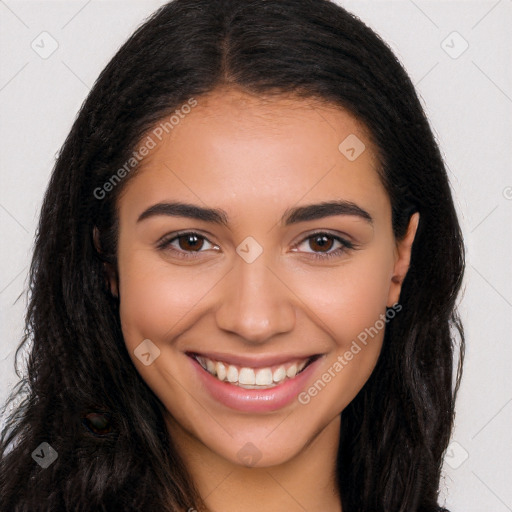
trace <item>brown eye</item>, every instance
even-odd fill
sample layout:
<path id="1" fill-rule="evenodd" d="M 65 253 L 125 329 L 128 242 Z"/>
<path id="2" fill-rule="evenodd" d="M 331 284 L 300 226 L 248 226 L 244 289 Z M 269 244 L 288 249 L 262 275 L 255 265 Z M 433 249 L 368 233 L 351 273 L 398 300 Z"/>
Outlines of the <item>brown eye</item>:
<path id="1" fill-rule="evenodd" d="M 316 252 L 327 252 L 333 247 L 334 243 L 334 237 L 324 234 L 319 234 L 309 238 L 309 245 L 312 250 Z"/>
<path id="2" fill-rule="evenodd" d="M 319 260 L 325 260 L 329 258 L 341 257 L 347 252 L 357 247 L 351 242 L 338 236 L 325 232 L 317 232 L 307 237 L 297 244 L 293 250 L 295 252 L 301 252 Z"/>
<path id="3" fill-rule="evenodd" d="M 203 247 L 204 243 L 204 238 L 195 234 L 191 233 L 189 234 L 182 235 L 177 238 L 179 242 L 179 248 L 185 251 L 199 251 Z"/>
<path id="4" fill-rule="evenodd" d="M 170 237 L 166 237 L 157 244 L 157 248 L 163 251 L 170 252 L 175 256 L 184 258 L 188 257 L 190 258 L 198 256 L 202 253 L 212 249 L 218 251 L 219 247 L 211 243 L 206 237 L 194 232 L 186 232 Z"/>

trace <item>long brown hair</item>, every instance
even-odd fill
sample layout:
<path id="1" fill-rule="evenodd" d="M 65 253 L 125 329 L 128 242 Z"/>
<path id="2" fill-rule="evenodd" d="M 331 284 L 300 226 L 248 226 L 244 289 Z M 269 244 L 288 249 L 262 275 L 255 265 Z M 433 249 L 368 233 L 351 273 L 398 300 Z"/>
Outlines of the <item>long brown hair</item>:
<path id="1" fill-rule="evenodd" d="M 464 352 L 464 335 L 455 308 L 464 268 L 463 244 L 445 167 L 428 122 L 409 77 L 386 44 L 358 19 L 328 0 L 175 0 L 163 6 L 129 38 L 102 72 L 86 100 L 60 152 L 42 206 L 31 269 L 26 334 L 19 348 L 30 346 L 28 367 L 6 405 L 26 396 L 13 410 L 2 433 L 0 448 L 0 508 L 7 511 L 186 510 L 203 506 L 165 427 L 160 401 L 138 374 L 124 346 L 117 303 L 107 287 L 102 265 L 107 261 L 115 265 L 117 232 L 116 199 L 136 167 L 105 193 L 104 185 L 130 159 L 146 131 L 188 101 L 223 85 L 233 85 L 255 94 L 284 94 L 319 98 L 348 110 L 367 127 L 380 154 L 380 175 L 392 202 L 393 228 L 397 240 L 404 235 L 411 213 L 420 212 L 420 223 L 413 248 L 411 265 L 401 292 L 402 311 L 387 325 L 381 354 L 371 378 L 343 412 L 337 472 L 344 512 L 439 512 L 438 491 L 443 455 L 450 438 Z M 31 454 L 45 442 L 59 455 L 49 467 L 41 468 Z M 459 338 L 459 367 L 453 381 L 454 349 Z M 93 228 L 97 226 L 103 254 L 97 253 L 93 241 Z"/>

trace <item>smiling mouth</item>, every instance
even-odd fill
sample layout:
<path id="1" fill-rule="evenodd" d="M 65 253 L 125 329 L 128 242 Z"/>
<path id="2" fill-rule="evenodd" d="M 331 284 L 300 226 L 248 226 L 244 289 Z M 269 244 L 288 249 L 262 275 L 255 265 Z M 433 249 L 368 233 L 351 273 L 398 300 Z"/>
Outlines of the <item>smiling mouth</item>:
<path id="1" fill-rule="evenodd" d="M 306 358 L 294 360 L 279 365 L 264 367 L 254 368 L 246 366 L 240 366 L 209 358 L 203 355 L 195 353 L 190 353 L 189 356 L 196 360 L 203 369 L 218 380 L 224 382 L 247 389 L 269 389 L 277 386 L 286 381 L 294 378 L 303 371 L 321 355 L 316 355 Z"/>

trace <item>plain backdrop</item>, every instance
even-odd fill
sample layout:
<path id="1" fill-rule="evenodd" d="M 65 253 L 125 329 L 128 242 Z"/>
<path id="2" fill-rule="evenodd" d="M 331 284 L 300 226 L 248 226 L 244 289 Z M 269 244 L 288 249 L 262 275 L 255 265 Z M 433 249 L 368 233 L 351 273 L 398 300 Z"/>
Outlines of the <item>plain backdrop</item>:
<path id="1" fill-rule="evenodd" d="M 366 1 L 339 1 L 363 20 L 389 43 L 408 71 L 419 92 L 446 161 L 467 247 L 467 272 L 460 307 L 467 335 L 465 373 L 457 405 L 456 427 L 444 463 L 441 500 L 453 512 L 512 512 L 512 373 L 509 368 L 512 362 L 512 267 L 511 263 L 512 207 L 512 37 L 512 0 L 474 1 L 428 1 L 424 0 Z M 57 154 L 80 107 L 98 75 L 122 43 L 147 16 L 165 2 L 159 0 L 119 1 L 94 0 L 38 1 L 0 0 L 0 224 L 1 228 L 0 281 L 1 324 L 0 343 L 0 399 L 3 403 L 17 378 L 14 371 L 14 353 L 21 337 L 26 303 L 24 293 L 36 225 L 42 198 Z"/>

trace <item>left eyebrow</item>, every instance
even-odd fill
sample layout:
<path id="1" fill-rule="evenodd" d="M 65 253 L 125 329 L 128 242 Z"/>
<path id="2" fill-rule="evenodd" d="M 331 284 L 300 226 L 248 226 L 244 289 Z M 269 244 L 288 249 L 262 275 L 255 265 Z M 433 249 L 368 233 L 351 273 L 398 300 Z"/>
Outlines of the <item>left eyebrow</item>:
<path id="1" fill-rule="evenodd" d="M 354 216 L 358 217 L 366 221 L 370 224 L 373 224 L 373 219 L 368 212 L 352 202 L 343 200 L 338 200 L 302 206 L 286 210 L 282 218 L 283 225 L 289 225 L 301 222 L 316 220 L 331 216 L 343 215 Z"/>
<path id="2" fill-rule="evenodd" d="M 373 219 L 368 212 L 352 202 L 343 200 L 337 200 L 291 208 L 285 211 L 280 222 L 286 226 L 303 222 L 321 219 L 326 217 L 344 215 L 358 217 L 373 225 Z M 177 202 L 164 202 L 155 204 L 150 207 L 140 214 L 137 220 L 139 222 L 147 218 L 160 215 L 184 217 L 216 224 L 228 226 L 228 214 L 222 209 L 207 208 L 192 204 Z"/>

